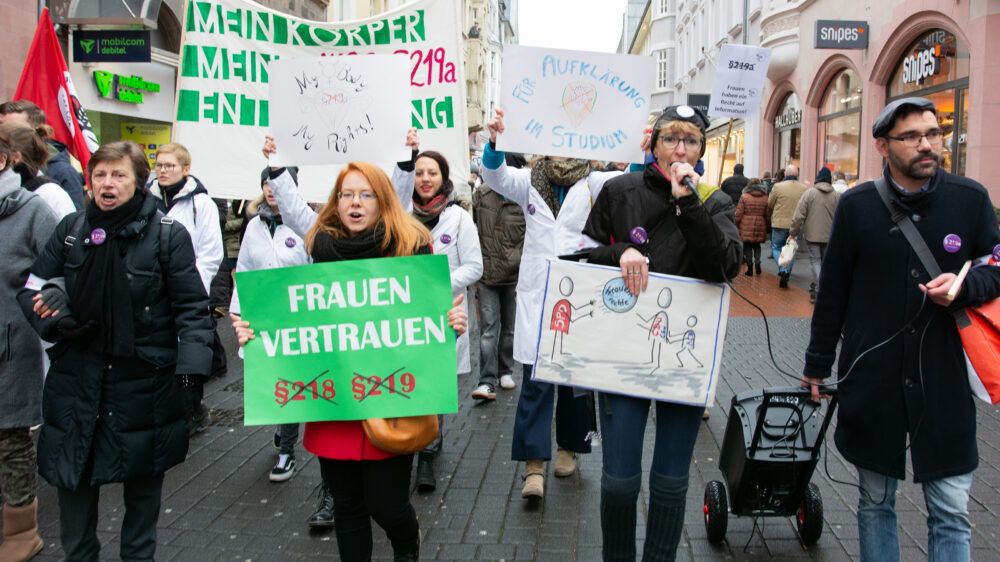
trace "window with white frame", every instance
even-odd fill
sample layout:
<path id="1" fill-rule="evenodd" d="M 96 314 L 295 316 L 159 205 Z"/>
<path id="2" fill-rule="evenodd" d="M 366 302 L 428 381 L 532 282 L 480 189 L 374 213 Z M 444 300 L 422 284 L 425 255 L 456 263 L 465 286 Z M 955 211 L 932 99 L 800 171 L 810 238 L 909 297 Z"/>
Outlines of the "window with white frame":
<path id="1" fill-rule="evenodd" d="M 662 15 L 663 14 L 671 13 L 673 10 L 673 4 L 674 0 L 658 0 L 657 4 L 658 8 L 658 14 Z"/>
<path id="2" fill-rule="evenodd" d="M 665 89 L 670 87 L 670 82 L 671 78 L 670 73 L 670 64 L 673 53 L 673 49 L 664 49 L 656 51 L 657 71 L 656 89 Z"/>

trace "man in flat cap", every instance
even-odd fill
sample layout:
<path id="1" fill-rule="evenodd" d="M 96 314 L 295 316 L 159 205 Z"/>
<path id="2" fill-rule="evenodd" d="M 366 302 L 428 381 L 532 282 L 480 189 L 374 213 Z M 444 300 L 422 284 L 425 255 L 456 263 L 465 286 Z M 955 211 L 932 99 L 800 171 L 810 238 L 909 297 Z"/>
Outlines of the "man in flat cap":
<path id="1" fill-rule="evenodd" d="M 973 471 L 977 466 L 976 413 L 954 312 L 1000 296 L 1000 267 L 975 267 L 961 283 L 956 275 L 966 261 L 990 255 L 1000 256 L 1000 232 L 989 195 L 980 183 L 940 169 L 943 135 L 934 105 L 924 98 L 910 97 L 893 101 L 878 115 L 873 128 L 876 149 L 886 160 L 883 177 L 860 185 L 843 194 L 836 209 L 820 280 L 803 375 L 818 399 L 817 384 L 837 382 L 840 406 L 835 441 L 842 455 L 857 467 L 860 483 L 858 515 L 861 560 L 900 560 L 894 495 L 898 480 L 905 477 L 906 452 L 909 448 L 914 480 L 922 485 L 928 514 L 928 559 L 933 560 L 970 560 L 971 529 L 967 507 Z M 923 260 L 903 231 L 927 244 Z M 837 376 L 830 377 L 838 343 L 842 339 Z"/>

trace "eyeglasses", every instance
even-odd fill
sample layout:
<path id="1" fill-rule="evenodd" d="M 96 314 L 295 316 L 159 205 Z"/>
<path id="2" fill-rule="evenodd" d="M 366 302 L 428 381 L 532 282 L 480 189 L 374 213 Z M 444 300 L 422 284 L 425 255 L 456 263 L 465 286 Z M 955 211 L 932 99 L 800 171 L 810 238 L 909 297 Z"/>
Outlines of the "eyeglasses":
<path id="1" fill-rule="evenodd" d="M 915 148 L 919 146 L 922 139 L 926 139 L 929 144 L 933 146 L 940 145 L 943 139 L 943 132 L 940 129 L 932 130 L 922 134 L 914 132 L 907 133 L 901 136 L 897 137 L 886 135 L 885 138 L 897 141 L 902 142 L 905 147 L 910 148 Z"/>
<path id="2" fill-rule="evenodd" d="M 171 163 L 154 163 L 154 169 L 158 170 L 169 171 L 175 169 L 178 165 Z"/>
<path id="3" fill-rule="evenodd" d="M 692 150 L 700 148 L 701 144 L 701 139 L 693 137 L 683 137 L 683 138 L 672 135 L 660 135 L 658 138 L 659 142 L 664 145 L 668 149 L 673 149 L 677 146 L 679 142 L 683 141 L 687 150 Z"/>
<path id="4" fill-rule="evenodd" d="M 351 201 L 358 197 L 360 197 L 361 202 L 367 202 L 376 201 L 378 198 L 376 194 L 372 191 L 365 191 L 355 192 L 343 191 L 338 194 L 338 199 L 342 201 Z"/>

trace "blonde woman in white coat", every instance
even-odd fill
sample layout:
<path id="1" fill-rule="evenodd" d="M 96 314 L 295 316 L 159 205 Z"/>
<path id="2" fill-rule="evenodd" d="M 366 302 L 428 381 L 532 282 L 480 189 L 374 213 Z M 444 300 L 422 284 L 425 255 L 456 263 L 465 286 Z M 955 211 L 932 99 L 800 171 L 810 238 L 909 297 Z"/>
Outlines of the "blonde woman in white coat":
<path id="1" fill-rule="evenodd" d="M 496 116 L 489 122 L 490 144 L 484 148 L 482 172 L 483 181 L 498 193 L 519 204 L 525 211 L 526 229 L 516 294 L 517 306 L 514 337 L 514 360 L 523 364 L 524 373 L 515 420 L 512 448 L 512 460 L 526 462 L 525 484 L 521 495 L 526 498 L 544 496 L 544 461 L 551 459 L 551 425 L 556 385 L 531 380 L 541 319 L 547 259 L 597 245 L 581 233 L 592 207 L 606 181 L 623 173 L 590 171 L 589 162 L 550 157 L 536 163 L 532 169 L 511 169 L 506 166 L 503 153 L 495 149 L 496 134 L 503 132 L 503 110 L 496 110 Z M 574 397 L 571 387 L 558 387 L 558 402 L 556 410 L 556 436 L 558 448 L 554 472 L 557 477 L 568 477 L 576 471 L 576 453 L 590 453 L 590 444 L 585 438 L 591 429 L 589 409 L 585 397 Z"/>

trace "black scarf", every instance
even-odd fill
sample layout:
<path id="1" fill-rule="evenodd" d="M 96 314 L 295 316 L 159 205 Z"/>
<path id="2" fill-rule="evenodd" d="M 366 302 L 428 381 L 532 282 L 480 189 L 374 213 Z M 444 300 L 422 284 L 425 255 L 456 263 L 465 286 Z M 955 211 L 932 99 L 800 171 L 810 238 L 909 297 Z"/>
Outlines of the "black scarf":
<path id="1" fill-rule="evenodd" d="M 385 237 L 385 231 L 382 223 L 353 237 L 335 238 L 322 230 L 317 231 L 311 252 L 314 263 L 382 257 L 386 255 L 391 255 L 391 248 L 383 253 L 382 247 Z"/>
<path id="2" fill-rule="evenodd" d="M 122 231 L 130 224 L 140 219 L 140 215 L 147 193 L 143 190 L 118 207 L 107 211 L 100 210 L 93 201 L 88 204 L 85 211 L 90 232 L 83 234 L 93 241 L 93 232 L 99 228 L 105 231 L 105 241 L 101 244 L 88 244 L 83 247 L 84 257 L 71 298 L 74 314 L 81 324 L 93 322 L 95 326 L 90 345 L 92 350 L 113 356 L 132 356 L 134 352 L 134 333 L 131 294 L 125 267 L 127 245 L 135 232 L 130 229 L 124 236 Z M 155 214 L 155 206 L 150 206 L 150 212 Z M 145 221 L 150 217 L 141 217 Z"/>
<path id="3" fill-rule="evenodd" d="M 588 175 L 591 171 L 589 161 L 579 159 L 564 161 L 557 161 L 545 159 L 537 163 L 531 170 L 531 184 L 538 192 L 549 207 L 554 217 L 557 217 L 563 200 L 568 190 L 580 180 Z"/>
<path id="4" fill-rule="evenodd" d="M 171 209 L 174 203 L 174 199 L 185 185 L 189 177 L 185 176 L 178 182 L 171 185 L 167 185 L 159 184 L 165 207 L 168 212 Z"/>

